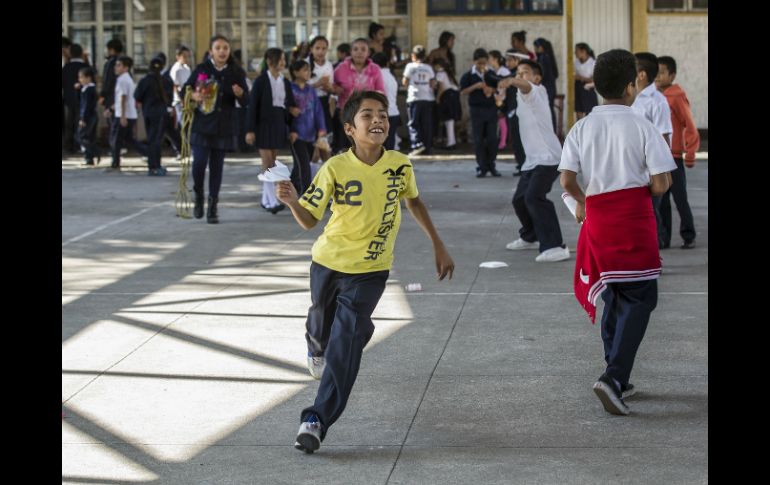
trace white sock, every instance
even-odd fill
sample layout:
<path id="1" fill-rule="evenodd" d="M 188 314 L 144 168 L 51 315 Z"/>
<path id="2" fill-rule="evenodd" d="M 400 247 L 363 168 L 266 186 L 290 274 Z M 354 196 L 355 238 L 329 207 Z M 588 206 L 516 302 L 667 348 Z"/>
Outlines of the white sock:
<path id="1" fill-rule="evenodd" d="M 262 205 L 268 208 L 272 208 L 280 204 L 275 194 L 275 187 L 273 182 L 263 182 Z"/>
<path id="2" fill-rule="evenodd" d="M 454 120 L 447 120 L 443 123 L 445 123 L 447 134 L 447 146 L 452 146 L 456 144 L 455 134 L 454 127 Z"/>

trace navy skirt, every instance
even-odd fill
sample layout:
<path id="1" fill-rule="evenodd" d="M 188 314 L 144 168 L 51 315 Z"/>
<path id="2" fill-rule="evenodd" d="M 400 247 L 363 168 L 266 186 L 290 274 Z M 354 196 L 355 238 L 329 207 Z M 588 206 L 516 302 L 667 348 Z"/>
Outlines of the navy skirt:
<path id="1" fill-rule="evenodd" d="M 288 126 L 286 120 L 287 112 L 284 108 L 272 106 L 267 119 L 260 119 L 256 137 L 256 144 L 259 149 L 283 149 L 287 147 L 288 131 Z"/>
<path id="2" fill-rule="evenodd" d="M 592 109 L 598 105 L 598 98 L 595 89 L 588 90 L 584 89 L 585 83 L 583 81 L 575 80 L 575 111 L 588 114 Z"/>
<path id="3" fill-rule="evenodd" d="M 439 119 L 441 122 L 451 120 L 459 121 L 462 117 L 462 110 L 460 102 L 460 95 L 458 91 L 453 89 L 449 89 L 444 91 L 438 104 L 438 111 Z"/>

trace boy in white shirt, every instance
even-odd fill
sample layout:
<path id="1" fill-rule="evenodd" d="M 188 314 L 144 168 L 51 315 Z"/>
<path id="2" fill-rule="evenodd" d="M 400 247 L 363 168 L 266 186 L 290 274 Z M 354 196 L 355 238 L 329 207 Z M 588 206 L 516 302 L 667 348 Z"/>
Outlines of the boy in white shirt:
<path id="1" fill-rule="evenodd" d="M 137 118 L 137 111 L 134 99 L 135 86 L 129 70 L 133 67 L 133 59 L 127 56 L 119 56 L 115 64 L 116 83 L 115 87 L 114 110 L 110 132 L 110 143 L 112 155 L 112 165 L 106 170 L 120 170 L 120 151 L 125 146 L 131 145 L 138 149 L 140 148 L 134 138 L 134 129 Z"/>
<path id="2" fill-rule="evenodd" d="M 181 88 L 187 81 L 191 73 L 191 69 L 189 66 L 189 61 L 191 54 L 190 49 L 183 45 L 179 45 L 176 51 L 176 61 L 170 70 L 169 74 L 174 83 L 173 96 L 173 104 L 176 114 L 177 125 L 181 127 L 182 119 L 182 105 L 184 93 L 181 92 Z"/>
<path id="3" fill-rule="evenodd" d="M 636 354 L 657 301 L 657 280 L 661 267 L 651 196 L 663 194 L 670 186 L 669 172 L 677 168 L 668 148 L 656 127 L 629 107 L 636 96 L 636 62 L 631 52 L 617 49 L 602 53 L 595 62 L 594 79 L 596 89 L 604 99 L 604 105 L 595 107 L 590 114 L 577 122 L 566 136 L 560 164 L 562 186 L 577 202 L 575 217 L 582 224 L 577 245 L 576 265 L 573 278 L 575 295 L 593 322 L 599 295 L 605 302 L 601 330 L 607 369 L 592 387 L 607 412 L 626 416 L 630 411 L 624 400 L 635 392 L 629 380 Z M 582 173 L 585 193 L 577 183 L 577 173 Z"/>
<path id="4" fill-rule="evenodd" d="M 416 45 L 412 52 L 412 62 L 406 65 L 403 75 L 402 84 L 408 87 L 407 103 L 409 115 L 408 125 L 412 150 L 408 156 L 414 156 L 422 153 L 431 154 L 433 132 L 433 106 L 435 102 L 434 90 L 436 86 L 435 73 L 430 65 L 424 62 L 426 57 L 425 48 L 421 45 Z"/>
<path id="5" fill-rule="evenodd" d="M 507 78 L 500 81 L 497 88 L 505 89 L 510 86 L 517 87 L 517 112 L 522 143 L 526 154 L 526 159 L 521 169 L 521 176 L 512 201 L 516 213 L 522 225 L 518 239 L 505 246 L 510 250 L 538 249 L 540 253 L 536 258 L 535 262 L 555 262 L 569 259 L 570 252 L 563 242 L 558 219 L 554 205 L 546 196 L 559 175 L 557 168 L 561 155 L 561 146 L 558 139 L 554 133 L 546 89 L 540 83 L 542 79 L 541 67 L 537 62 L 526 59 L 519 62 L 516 77 Z"/>

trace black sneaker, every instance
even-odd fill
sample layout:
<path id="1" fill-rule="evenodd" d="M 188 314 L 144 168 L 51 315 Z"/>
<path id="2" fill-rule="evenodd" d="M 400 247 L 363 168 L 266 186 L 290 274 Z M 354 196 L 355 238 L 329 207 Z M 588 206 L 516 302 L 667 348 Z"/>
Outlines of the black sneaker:
<path id="1" fill-rule="evenodd" d="M 592 388 L 602 403 L 606 411 L 615 415 L 628 415 L 631 411 L 625 404 L 623 400 L 621 391 L 610 377 L 603 373 Z"/>
<path id="2" fill-rule="evenodd" d="M 630 383 L 625 386 L 621 386 L 621 395 L 622 399 L 625 399 L 630 397 L 636 394 L 636 390 L 633 384 Z"/>
<path id="3" fill-rule="evenodd" d="M 691 249 L 695 248 L 695 240 L 690 240 L 692 241 L 686 241 L 679 247 L 682 249 Z"/>
<path id="4" fill-rule="evenodd" d="M 284 204 L 280 204 L 278 205 L 273 207 L 267 210 L 270 212 L 275 215 L 276 214 L 281 211 L 285 209 L 286 206 Z"/>
<path id="5" fill-rule="evenodd" d="M 490 172 L 493 177 L 500 177 L 503 175 L 500 172 L 495 169 L 494 169 Z"/>
<path id="6" fill-rule="evenodd" d="M 521 176 L 521 170 L 519 168 L 515 168 L 517 169 L 513 172 L 513 176 L 516 177 Z"/>
<path id="7" fill-rule="evenodd" d="M 486 177 L 487 173 L 487 171 L 477 171 L 476 177 L 479 178 L 481 178 Z"/>

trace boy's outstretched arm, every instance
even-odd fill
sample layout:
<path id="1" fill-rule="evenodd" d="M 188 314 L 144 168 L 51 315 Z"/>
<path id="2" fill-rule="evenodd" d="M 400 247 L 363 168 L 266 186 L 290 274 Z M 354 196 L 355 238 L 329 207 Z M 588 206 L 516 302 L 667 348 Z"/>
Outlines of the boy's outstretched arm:
<path id="1" fill-rule="evenodd" d="M 431 220 L 426 207 L 422 202 L 418 196 L 414 198 L 405 198 L 406 206 L 433 244 L 435 257 L 436 267 L 439 280 L 443 280 L 448 275 L 451 281 L 455 265 L 448 253 Z"/>
<path id="2" fill-rule="evenodd" d="M 310 212 L 300 205 L 297 192 L 293 184 L 289 181 L 275 182 L 276 188 L 276 197 L 290 208 L 295 219 L 301 227 L 308 230 L 314 227 L 318 221 Z"/>

